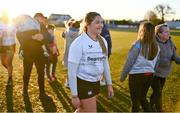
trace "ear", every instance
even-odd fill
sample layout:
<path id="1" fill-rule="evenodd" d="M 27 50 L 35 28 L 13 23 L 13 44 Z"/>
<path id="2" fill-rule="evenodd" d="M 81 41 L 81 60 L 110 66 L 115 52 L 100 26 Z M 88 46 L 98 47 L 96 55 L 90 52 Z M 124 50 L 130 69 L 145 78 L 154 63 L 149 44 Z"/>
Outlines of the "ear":
<path id="1" fill-rule="evenodd" d="M 158 36 L 161 36 L 161 33 L 157 33 Z"/>

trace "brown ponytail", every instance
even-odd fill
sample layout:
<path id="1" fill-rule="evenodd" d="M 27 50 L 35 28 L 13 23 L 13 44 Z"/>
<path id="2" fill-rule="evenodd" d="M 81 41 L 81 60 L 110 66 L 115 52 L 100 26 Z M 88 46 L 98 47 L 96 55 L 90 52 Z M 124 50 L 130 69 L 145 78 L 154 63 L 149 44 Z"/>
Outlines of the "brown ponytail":
<path id="1" fill-rule="evenodd" d="M 108 55 L 108 53 L 104 42 L 102 38 L 104 38 L 100 35 L 98 35 L 98 38 L 97 38 L 99 42 L 101 47 L 104 54 Z"/>

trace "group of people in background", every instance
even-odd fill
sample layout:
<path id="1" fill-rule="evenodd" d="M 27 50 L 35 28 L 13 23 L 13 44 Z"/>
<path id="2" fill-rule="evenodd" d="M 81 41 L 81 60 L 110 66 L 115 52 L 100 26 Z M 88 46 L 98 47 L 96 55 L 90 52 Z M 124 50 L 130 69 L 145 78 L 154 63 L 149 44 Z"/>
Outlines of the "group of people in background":
<path id="1" fill-rule="evenodd" d="M 73 19 L 71 19 L 65 24 L 66 30 L 61 34 L 65 41 L 64 48 L 63 64 L 68 73 L 66 85 L 70 88 L 71 93 L 72 105 L 76 108 L 76 112 L 96 112 L 97 110 L 96 98 L 100 91 L 100 83 L 106 84 L 107 90 L 108 98 L 112 98 L 114 94 L 112 83 L 108 58 L 110 57 L 112 45 L 110 34 L 104 21 L 100 14 L 96 12 L 88 12 L 81 22 Z M 150 21 L 145 21 L 140 24 L 138 32 L 137 39 L 134 43 L 129 51 L 124 67 L 120 75 L 120 81 L 124 81 L 129 74 L 129 87 L 132 104 L 132 112 L 136 112 L 140 111 L 140 104 L 145 112 L 157 111 L 159 112 L 163 111 L 162 106 L 162 91 L 166 79 L 170 73 L 172 62 L 174 60 L 176 64 L 180 64 L 180 57 L 177 56 L 176 51 L 176 47 L 171 39 L 169 25 L 163 24 L 155 26 Z M 23 90 L 22 95 L 26 97 L 29 95 L 28 90 L 28 86 L 33 64 L 35 64 L 38 76 L 39 94 L 39 99 L 47 99 L 51 98 L 46 93 L 44 83 L 45 79 L 44 74 L 49 82 L 56 80 L 56 67 L 58 60 L 59 52 L 54 31 L 56 26 L 47 23 L 47 18 L 41 13 L 36 13 L 33 18 L 27 15 L 22 15 L 15 20 L 15 25 L 9 26 L 8 23 L 8 19 L 1 20 L 0 25 L 0 54 L 1 62 L 8 71 L 8 80 L 12 81 L 13 69 L 12 62 L 15 51 L 15 44 L 16 46 L 15 38 L 17 38 L 20 44 L 19 54 L 23 61 Z M 150 87 L 152 87 L 153 91 L 149 102 L 146 96 Z M 50 68 L 52 63 L 52 69 Z"/>

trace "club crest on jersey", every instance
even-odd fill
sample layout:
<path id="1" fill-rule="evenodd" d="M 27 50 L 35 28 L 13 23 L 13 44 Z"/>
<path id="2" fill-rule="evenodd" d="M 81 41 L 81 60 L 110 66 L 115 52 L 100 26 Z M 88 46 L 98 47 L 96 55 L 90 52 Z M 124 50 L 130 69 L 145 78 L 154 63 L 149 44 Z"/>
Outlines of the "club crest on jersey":
<path id="1" fill-rule="evenodd" d="M 93 48 L 93 46 L 92 45 L 88 45 L 89 48 Z"/>

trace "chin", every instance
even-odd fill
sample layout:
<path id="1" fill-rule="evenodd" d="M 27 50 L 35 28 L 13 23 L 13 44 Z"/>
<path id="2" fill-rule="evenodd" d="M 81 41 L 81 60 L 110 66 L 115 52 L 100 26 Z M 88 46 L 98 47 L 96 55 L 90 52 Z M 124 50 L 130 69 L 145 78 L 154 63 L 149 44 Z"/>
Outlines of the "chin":
<path id="1" fill-rule="evenodd" d="M 97 34 L 101 34 L 101 30 L 97 30 Z"/>

